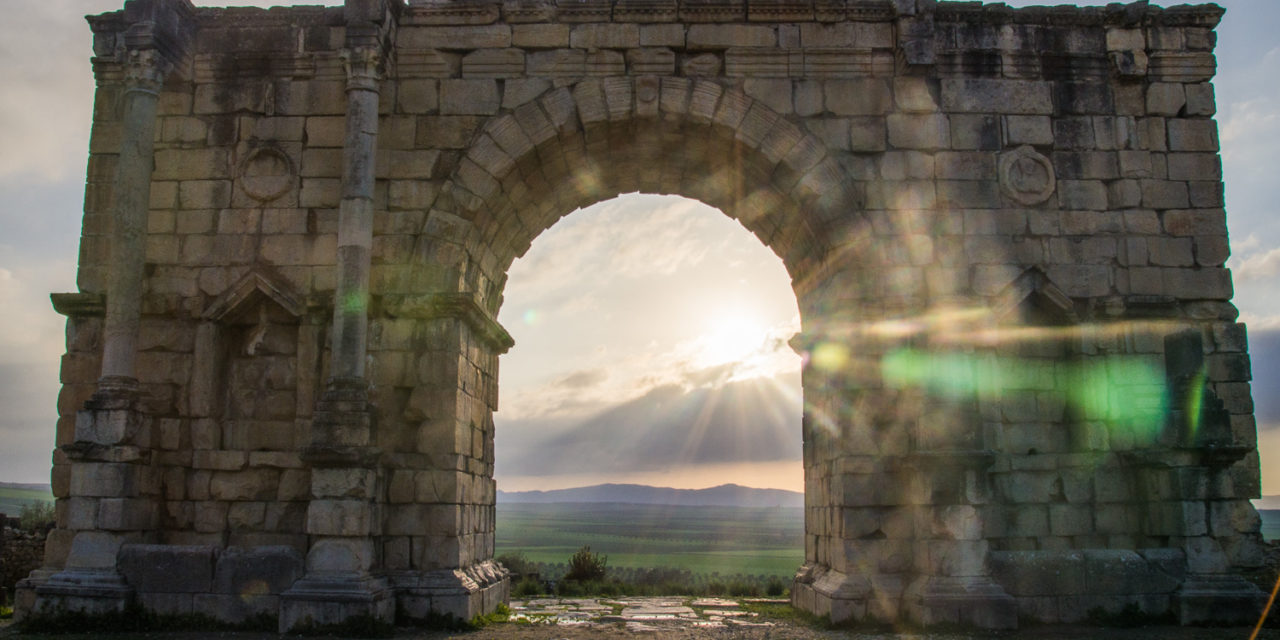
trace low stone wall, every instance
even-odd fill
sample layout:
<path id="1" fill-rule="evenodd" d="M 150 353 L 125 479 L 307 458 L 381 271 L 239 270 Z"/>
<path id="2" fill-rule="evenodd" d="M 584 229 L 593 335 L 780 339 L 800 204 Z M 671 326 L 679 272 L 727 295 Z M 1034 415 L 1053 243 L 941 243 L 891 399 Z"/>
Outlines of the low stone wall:
<path id="1" fill-rule="evenodd" d="M 227 623 L 242 623 L 261 616 L 275 618 L 279 609 L 279 596 L 304 574 L 304 558 L 298 550 L 290 546 L 266 546 L 253 548 L 229 547 L 221 550 L 210 546 L 149 545 L 127 545 L 121 549 L 117 564 L 118 571 L 135 591 L 137 601 L 146 609 L 161 615 L 203 614 Z"/>
<path id="2" fill-rule="evenodd" d="M 0 587 L 3 591 L 3 601 L 7 603 L 13 601 L 14 588 L 16 583 L 42 564 L 45 542 L 47 531 L 43 529 L 33 532 L 5 526 L 0 528 Z"/>

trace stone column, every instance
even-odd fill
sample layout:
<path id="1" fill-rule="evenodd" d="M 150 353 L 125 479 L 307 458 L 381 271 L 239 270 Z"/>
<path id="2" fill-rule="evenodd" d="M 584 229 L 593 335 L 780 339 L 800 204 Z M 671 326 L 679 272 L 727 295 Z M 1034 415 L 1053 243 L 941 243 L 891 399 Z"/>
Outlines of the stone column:
<path id="1" fill-rule="evenodd" d="M 146 222 L 149 206 L 158 95 L 169 65 L 155 49 L 129 49 L 124 66 L 125 101 L 122 122 L 122 142 L 114 184 L 113 226 L 105 321 L 103 362 L 98 390 L 77 415 L 74 443 L 61 447 L 71 461 L 71 478 L 67 517 L 58 525 L 75 532 L 64 569 L 35 586 L 36 608 L 63 608 L 97 613 L 122 609 L 130 597 L 130 589 L 116 571 L 116 557 L 122 544 L 149 541 L 157 521 L 156 505 L 149 489 L 150 431 L 148 420 L 137 410 L 138 384 L 134 366 L 141 307 Z M 40 576 L 33 576 L 30 582 L 39 582 Z"/>
<path id="2" fill-rule="evenodd" d="M 123 136 L 113 188 L 114 199 L 112 240 L 108 276 L 102 369 L 99 393 L 136 389 L 135 356 L 141 308 L 146 223 L 149 208 L 151 175 L 154 164 L 154 143 L 158 97 L 167 65 L 156 50 L 129 50 L 125 68 L 125 91 L 122 124 Z"/>
<path id="3" fill-rule="evenodd" d="M 379 476 L 367 386 L 364 376 L 372 235 L 375 148 L 378 124 L 379 86 L 382 52 L 374 25 L 348 25 L 348 47 L 341 52 L 348 79 L 343 194 L 340 208 L 337 264 L 338 276 L 334 309 L 331 376 L 313 417 L 312 440 L 302 456 L 312 467 L 311 499 L 305 529 L 311 540 L 305 576 L 282 595 L 279 626 L 281 633 L 300 627 L 331 625 L 356 617 L 370 617 L 391 623 L 394 616 L 394 595 L 383 578 L 372 573 L 378 563 L 376 535 L 380 533 Z"/>

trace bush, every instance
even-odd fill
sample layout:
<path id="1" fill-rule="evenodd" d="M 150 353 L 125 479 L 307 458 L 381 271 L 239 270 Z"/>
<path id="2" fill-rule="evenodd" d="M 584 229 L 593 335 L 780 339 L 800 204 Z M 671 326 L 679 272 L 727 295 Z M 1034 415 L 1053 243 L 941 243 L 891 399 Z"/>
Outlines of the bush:
<path id="1" fill-rule="evenodd" d="M 19 521 L 21 529 L 33 531 L 53 525 L 55 520 L 55 513 L 54 502 L 37 501 L 26 504 L 22 507 L 19 514 Z"/>
<path id="2" fill-rule="evenodd" d="M 529 561 L 523 553 L 515 552 L 517 553 L 506 553 L 498 556 L 494 559 L 506 568 L 512 574 L 523 577 L 538 573 L 538 568 L 536 564 Z"/>
<path id="3" fill-rule="evenodd" d="M 591 552 L 589 545 L 585 545 L 569 559 L 569 571 L 563 576 L 564 580 L 584 582 L 591 581 L 602 581 L 606 575 L 607 556 Z"/>
<path id="4" fill-rule="evenodd" d="M 773 597 L 777 597 L 785 595 L 787 587 L 784 581 L 780 578 L 776 576 L 772 576 L 769 580 L 766 586 L 766 595 Z"/>
<path id="5" fill-rule="evenodd" d="M 537 580 L 531 577 L 525 577 L 516 584 L 512 591 L 512 595 L 518 597 L 528 597 L 542 594 L 544 591 L 542 584 Z"/>

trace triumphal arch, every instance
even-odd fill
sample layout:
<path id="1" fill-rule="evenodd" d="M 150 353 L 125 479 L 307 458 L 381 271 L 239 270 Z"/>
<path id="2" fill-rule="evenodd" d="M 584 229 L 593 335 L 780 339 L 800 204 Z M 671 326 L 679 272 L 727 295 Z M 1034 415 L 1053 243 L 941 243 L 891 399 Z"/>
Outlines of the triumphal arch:
<path id="1" fill-rule="evenodd" d="M 1173 616 L 1185 623 L 1253 619 L 1262 594 L 1237 573 L 1260 564 L 1259 472 L 1246 340 L 1232 298 L 1214 95 L 1216 6 L 1009 9 L 1003 5 L 902 0 L 347 0 L 343 7 L 203 8 L 182 0 L 129 0 L 121 11 L 91 17 L 97 85 L 76 292 L 52 296 L 68 323 L 52 480 L 59 513 L 42 568 L 21 584 L 19 612 L 113 611 L 133 602 L 161 614 L 200 613 L 232 622 L 267 615 L 284 630 L 369 616 L 386 621 L 489 612 L 508 597 L 508 574 L 494 562 L 493 450 L 499 357 L 513 342 L 496 320 L 508 268 L 539 233 L 576 208 L 627 192 L 682 194 L 717 207 L 757 235 L 787 266 L 804 319 L 793 346 L 804 355 L 805 559 L 791 590 L 796 607 L 838 620 L 860 619 L 1012 627 L 1020 620 L 1073 621 L 1101 611 Z"/>

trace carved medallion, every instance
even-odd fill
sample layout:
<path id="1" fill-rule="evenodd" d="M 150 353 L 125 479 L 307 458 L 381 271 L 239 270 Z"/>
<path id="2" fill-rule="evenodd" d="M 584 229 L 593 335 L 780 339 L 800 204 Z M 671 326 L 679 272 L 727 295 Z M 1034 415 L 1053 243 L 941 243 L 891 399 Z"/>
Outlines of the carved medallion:
<path id="1" fill-rule="evenodd" d="M 254 199 L 263 202 L 274 200 L 284 194 L 293 186 L 295 173 L 292 160 L 283 151 L 270 147 L 262 147 L 251 152 L 242 163 L 240 178 L 241 186 L 245 193 Z"/>
<path id="2" fill-rule="evenodd" d="M 1033 205 L 1045 202 L 1053 193 L 1056 187 L 1056 179 L 1052 162 L 1029 146 L 1025 145 L 1002 154 L 999 159 L 999 174 L 1002 192 L 1011 199 L 1023 205 Z"/>

